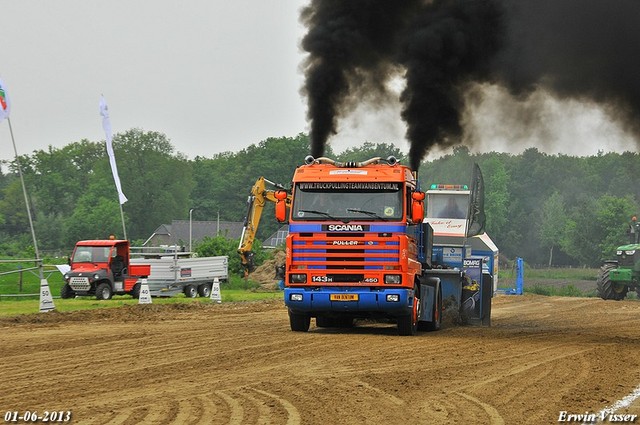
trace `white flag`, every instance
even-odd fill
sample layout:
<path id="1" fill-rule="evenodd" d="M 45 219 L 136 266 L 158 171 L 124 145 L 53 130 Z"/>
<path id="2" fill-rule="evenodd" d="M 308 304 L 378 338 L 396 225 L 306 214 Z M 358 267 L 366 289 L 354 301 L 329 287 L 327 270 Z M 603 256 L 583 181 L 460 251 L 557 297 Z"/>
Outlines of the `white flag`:
<path id="1" fill-rule="evenodd" d="M 103 96 L 100 97 L 100 113 L 103 118 L 103 126 L 106 136 L 106 147 L 110 162 L 112 172 L 119 198 L 120 205 L 124 204 L 128 200 L 122 191 L 121 185 L 119 177 L 112 144 L 112 133 L 107 104 Z"/>
<path id="2" fill-rule="evenodd" d="M 0 78 L 0 121 L 6 118 L 9 118 L 10 108 L 10 100 L 5 85 Z"/>

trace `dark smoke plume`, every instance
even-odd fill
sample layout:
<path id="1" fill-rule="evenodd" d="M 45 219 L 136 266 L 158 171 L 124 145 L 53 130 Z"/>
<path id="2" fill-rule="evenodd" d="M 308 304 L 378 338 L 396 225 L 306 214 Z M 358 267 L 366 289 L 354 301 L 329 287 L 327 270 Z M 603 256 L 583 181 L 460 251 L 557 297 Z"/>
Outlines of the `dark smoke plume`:
<path id="1" fill-rule="evenodd" d="M 602 105 L 611 110 L 614 117 L 630 131 L 640 135 L 639 119 L 640 106 L 640 0 L 539 0 L 533 1 L 517 0 L 505 1 L 508 20 L 508 29 L 505 47 L 498 56 L 494 68 L 495 77 L 516 96 L 525 97 L 538 88 L 546 89 L 560 99 L 575 99 Z"/>
<path id="2" fill-rule="evenodd" d="M 640 134 L 640 0 L 312 0 L 309 6 L 303 9 L 301 20 L 309 27 L 301 47 L 310 54 L 304 65 L 306 80 L 303 90 L 308 100 L 308 118 L 311 124 L 312 155 L 320 157 L 330 136 L 335 134 L 337 119 L 348 114 L 363 95 L 385 97 L 385 83 L 402 68 L 407 85 L 401 96 L 403 104 L 402 118 L 407 122 L 411 167 L 417 169 L 423 157 L 434 146 L 449 146 L 460 142 L 465 94 L 472 84 L 486 82 L 503 86 L 520 99 L 525 99 L 536 90 L 542 89 L 561 99 L 574 99 L 601 105 L 630 132 Z"/>
<path id="3" fill-rule="evenodd" d="M 314 0 L 309 7 L 303 9 L 301 19 L 310 29 L 302 41 L 302 48 L 311 54 L 305 64 L 306 83 L 303 90 L 308 97 L 308 118 L 311 123 L 311 154 L 316 157 L 322 156 L 327 139 L 336 132 L 336 119 L 348 111 L 349 103 L 346 98 L 353 95 L 364 87 L 375 92 L 384 93 L 384 83 L 388 76 L 391 59 L 397 50 L 397 30 L 405 25 L 405 21 L 420 1 L 342 0 Z"/>
<path id="4" fill-rule="evenodd" d="M 462 131 L 460 121 L 463 108 L 462 92 L 469 82 L 488 79 L 490 61 L 499 49 L 502 32 L 502 17 L 501 10 L 497 3 L 489 1 L 438 1 L 423 8 L 403 34 L 403 46 L 399 59 L 406 69 L 406 87 L 400 98 L 404 105 L 402 116 L 408 126 L 407 137 L 410 142 L 409 155 L 412 169 L 417 170 L 421 160 L 430 148 L 436 144 L 444 146 L 456 143 Z"/>

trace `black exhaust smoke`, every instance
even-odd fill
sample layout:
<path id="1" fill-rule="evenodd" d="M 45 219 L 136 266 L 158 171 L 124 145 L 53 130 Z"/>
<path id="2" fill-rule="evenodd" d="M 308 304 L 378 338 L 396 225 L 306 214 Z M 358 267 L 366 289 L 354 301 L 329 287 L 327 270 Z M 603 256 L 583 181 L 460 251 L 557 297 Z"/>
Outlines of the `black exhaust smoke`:
<path id="1" fill-rule="evenodd" d="M 604 0 L 504 0 L 507 20 L 506 43 L 495 61 L 493 72 L 497 80 L 519 98 L 525 97 L 538 89 L 546 90 L 561 99 L 573 99 L 602 106 L 612 118 L 633 134 L 640 135 L 640 47 L 640 0 L 617 0 L 613 2 Z"/>
<path id="2" fill-rule="evenodd" d="M 310 5 L 302 10 L 301 19 L 309 29 L 302 41 L 302 48 L 310 54 L 304 64 L 306 81 L 302 91 L 308 98 L 307 116 L 311 124 L 310 133 L 312 156 L 319 157 L 323 154 L 325 144 L 330 136 L 336 133 L 337 118 L 349 112 L 360 92 L 367 92 L 367 97 L 385 96 L 384 84 L 392 73 L 393 59 L 398 49 L 398 29 L 404 27 L 409 16 L 421 4 L 420 0 L 385 1 L 377 0 L 313 0 Z"/>
<path id="3" fill-rule="evenodd" d="M 487 65 L 499 46 L 501 23 L 500 6 L 494 1 L 444 0 L 429 2 L 422 0 L 315 0 L 302 11 L 302 20 L 309 29 L 301 44 L 309 55 L 304 65 L 306 80 L 303 90 L 308 100 L 308 118 L 311 124 L 310 137 L 313 157 L 322 156 L 327 139 L 336 132 L 337 119 L 348 113 L 358 100 L 365 96 L 370 100 L 375 93 L 382 100 L 387 96 L 385 83 L 401 69 L 405 71 L 406 87 L 401 96 L 404 106 L 402 115 L 408 126 L 408 138 L 411 144 L 410 156 L 412 169 L 417 169 L 424 154 L 435 144 L 453 143 L 452 136 L 460 133 L 460 116 L 463 102 L 459 88 L 468 80 L 487 74 Z"/>
<path id="4" fill-rule="evenodd" d="M 422 159 L 432 146 L 437 144 L 443 147 L 457 143 L 462 131 L 460 122 L 464 104 L 462 96 L 466 85 L 472 81 L 481 81 L 490 78 L 490 61 L 499 50 L 503 36 L 501 7 L 494 1 L 437 1 L 424 7 L 403 33 L 401 50 L 397 59 L 405 68 L 406 87 L 401 96 L 403 105 L 402 117 L 407 125 L 407 137 L 410 142 L 409 156 L 411 168 L 417 170 Z"/>
<path id="5" fill-rule="evenodd" d="M 309 6 L 303 9 L 301 19 L 309 29 L 301 45 L 310 54 L 303 65 L 306 79 L 303 93 L 307 96 L 312 156 L 321 156 L 328 140 L 336 131 L 337 119 L 349 113 L 362 96 L 383 101 L 387 96 L 385 82 L 402 71 L 406 84 L 400 98 L 403 104 L 402 117 L 407 125 L 411 167 L 416 170 L 424 156 L 436 145 L 447 147 L 461 142 L 465 92 L 475 83 L 500 84 L 521 100 L 540 88 L 559 98 L 570 98 L 603 105 L 607 113 L 635 134 L 640 134 L 640 25 L 640 1 L 634 0 L 468 0 L 312 0 Z"/>

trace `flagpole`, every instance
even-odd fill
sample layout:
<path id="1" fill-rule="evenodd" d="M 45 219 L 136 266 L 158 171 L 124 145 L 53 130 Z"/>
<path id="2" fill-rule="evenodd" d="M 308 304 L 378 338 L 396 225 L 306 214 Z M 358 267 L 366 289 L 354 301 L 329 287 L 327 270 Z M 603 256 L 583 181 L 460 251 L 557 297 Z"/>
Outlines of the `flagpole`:
<path id="1" fill-rule="evenodd" d="M 15 139 L 10 119 L 9 120 L 10 103 L 9 96 L 1 80 L 0 81 L 0 121 L 7 118 L 17 167 L 22 187 L 34 247 L 35 261 L 38 265 L 40 281 L 40 303 L 39 312 L 46 312 L 55 310 L 55 306 L 51 292 L 47 281 L 44 275 L 44 268 L 43 261 L 40 256 L 31 213 L 30 206 L 20 162 L 16 146 Z"/>
<path id="2" fill-rule="evenodd" d="M 34 248 L 35 256 L 35 260 L 38 266 L 40 285 L 40 301 L 39 312 L 45 312 L 55 310 L 55 306 L 51 292 L 47 281 L 44 276 L 44 268 L 43 261 L 40 256 L 29 202 L 21 166 L 18 155 L 10 118 L 7 116 L 8 123 L 14 151 L 15 158 L 22 187 L 27 211 Z"/>
<path id="3" fill-rule="evenodd" d="M 113 151 L 112 140 L 112 132 L 107 103 L 102 94 L 100 100 L 100 113 L 103 119 L 103 127 L 106 137 L 106 148 L 110 163 L 116 189 L 118 193 L 120 211 L 123 230 L 124 239 L 127 240 L 127 236 L 126 231 L 124 215 L 122 205 L 127 199 L 122 190 L 115 159 L 115 155 Z"/>
<path id="4" fill-rule="evenodd" d="M 9 117 L 7 117 L 9 128 L 13 146 L 15 157 L 16 162 L 22 186 L 28 217 L 32 236 L 36 258 L 36 260 L 39 264 L 40 279 L 43 279 L 44 277 L 42 266 L 42 262 L 40 258 L 37 242 L 30 209 L 26 188 L 20 163 L 13 132 L 11 122 Z"/>
<path id="5" fill-rule="evenodd" d="M 124 240 L 128 240 L 127 236 L 125 224 L 124 215 L 123 211 L 122 204 L 119 203 L 120 212 L 121 216 L 122 225 L 124 237 Z"/>

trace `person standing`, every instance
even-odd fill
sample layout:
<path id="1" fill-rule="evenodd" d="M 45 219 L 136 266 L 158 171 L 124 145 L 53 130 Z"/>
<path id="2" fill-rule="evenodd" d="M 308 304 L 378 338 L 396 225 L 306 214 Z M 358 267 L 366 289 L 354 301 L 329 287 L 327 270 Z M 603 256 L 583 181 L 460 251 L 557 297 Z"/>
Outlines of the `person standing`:
<path id="1" fill-rule="evenodd" d="M 640 234 L 640 223 L 638 223 L 636 215 L 634 215 L 631 219 L 627 232 L 629 236 L 630 243 L 633 244 L 639 243 L 639 239 L 638 237 Z"/>

